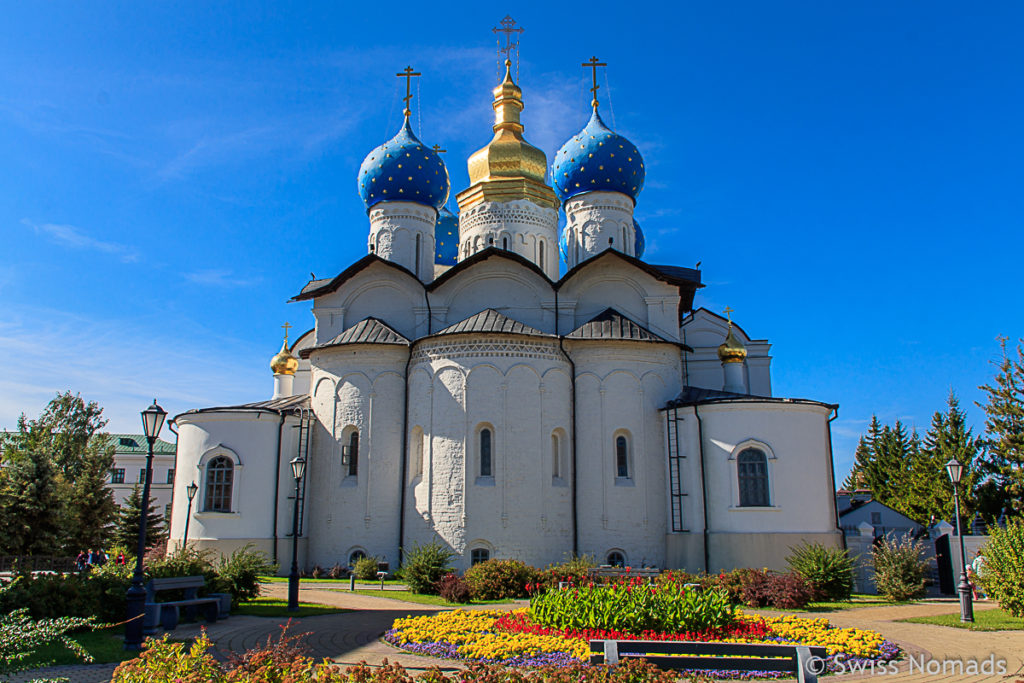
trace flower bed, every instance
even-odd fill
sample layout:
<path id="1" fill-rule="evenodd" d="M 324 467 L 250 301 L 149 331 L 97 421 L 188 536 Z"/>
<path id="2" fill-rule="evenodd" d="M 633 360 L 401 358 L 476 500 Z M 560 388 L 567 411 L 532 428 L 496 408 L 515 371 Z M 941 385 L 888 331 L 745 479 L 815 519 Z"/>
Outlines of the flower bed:
<path id="1" fill-rule="evenodd" d="M 589 659 L 589 639 L 687 640 L 744 643 L 790 643 L 824 647 L 828 650 L 830 669 L 837 670 L 839 662 L 870 661 L 878 663 L 890 661 L 899 656 L 899 648 L 875 632 L 858 629 L 833 627 L 824 618 L 806 619 L 792 616 L 764 617 L 739 613 L 735 623 L 727 627 L 694 632 L 672 633 L 646 631 L 638 634 L 593 629 L 579 630 L 549 628 L 533 623 L 526 608 L 510 612 L 455 610 L 434 615 L 397 619 L 385 636 L 386 641 L 405 650 L 435 657 L 519 666 L 568 665 Z M 782 675 L 759 672 L 714 671 L 716 677 L 762 677 Z"/>

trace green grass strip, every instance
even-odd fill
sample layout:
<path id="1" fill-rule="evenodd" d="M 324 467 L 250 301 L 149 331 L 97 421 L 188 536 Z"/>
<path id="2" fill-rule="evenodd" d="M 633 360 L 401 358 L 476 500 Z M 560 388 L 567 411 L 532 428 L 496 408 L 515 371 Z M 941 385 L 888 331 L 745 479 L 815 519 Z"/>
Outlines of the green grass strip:
<path id="1" fill-rule="evenodd" d="M 897 620 L 905 622 L 928 624 L 979 631 L 1024 630 L 1024 619 L 1013 617 L 999 607 L 995 609 L 977 610 L 974 613 L 975 622 L 960 622 L 960 612 L 932 616 L 916 617 Z"/>
<path id="2" fill-rule="evenodd" d="M 258 598 L 252 601 L 244 603 L 237 608 L 231 610 L 231 615 L 269 617 L 302 617 L 349 612 L 354 610 L 313 603 L 300 602 L 298 611 L 293 612 L 287 611 L 287 600 L 264 598 Z"/>

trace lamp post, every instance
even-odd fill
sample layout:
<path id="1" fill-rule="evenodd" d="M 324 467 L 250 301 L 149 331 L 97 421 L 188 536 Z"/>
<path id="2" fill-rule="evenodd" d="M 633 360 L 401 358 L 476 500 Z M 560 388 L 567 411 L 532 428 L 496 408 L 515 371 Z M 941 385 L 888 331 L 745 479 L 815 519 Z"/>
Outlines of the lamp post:
<path id="1" fill-rule="evenodd" d="M 190 520 L 192 503 L 197 492 L 198 488 L 197 484 L 193 481 L 186 488 L 188 503 L 185 527 L 182 547 L 187 549 L 188 532 Z"/>
<path id="2" fill-rule="evenodd" d="M 972 595 L 970 583 L 967 576 L 966 559 L 961 524 L 959 505 L 958 488 L 963 472 L 963 465 L 953 457 L 945 466 L 948 474 L 953 485 L 954 495 L 957 534 L 959 539 L 961 562 L 961 574 L 958 589 L 961 612 L 961 622 L 974 622 Z"/>
<path id="3" fill-rule="evenodd" d="M 146 533 L 152 474 L 152 465 L 154 445 L 158 437 L 167 414 L 154 399 L 153 404 L 141 413 L 145 436 L 148 443 L 148 449 L 140 515 L 135 568 L 131 584 L 126 593 L 127 609 L 124 644 L 125 649 L 136 650 L 141 648 L 143 637 L 143 617 L 146 592 L 144 588 L 143 561 L 146 542 Z"/>
<path id="4" fill-rule="evenodd" d="M 292 545 L 292 564 L 289 576 L 288 611 L 298 611 L 299 573 L 297 559 L 297 550 L 299 507 L 300 484 L 303 477 L 306 461 L 300 457 L 295 457 L 290 463 L 295 481 L 295 490 L 293 514 Z"/>

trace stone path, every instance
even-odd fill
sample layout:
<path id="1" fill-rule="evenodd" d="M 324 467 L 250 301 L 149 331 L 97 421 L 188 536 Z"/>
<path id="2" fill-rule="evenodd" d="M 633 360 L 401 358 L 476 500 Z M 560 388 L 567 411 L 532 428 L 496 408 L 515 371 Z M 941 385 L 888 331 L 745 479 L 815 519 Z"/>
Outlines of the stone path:
<path id="1" fill-rule="evenodd" d="M 908 683 L 998 681 L 1013 683 L 1024 676 L 1024 631 L 978 632 L 924 624 L 903 623 L 895 620 L 918 616 L 929 616 L 959 611 L 955 600 L 907 606 L 866 607 L 819 615 L 839 626 L 851 626 L 878 631 L 901 646 L 915 662 L 922 662 L 927 667 L 929 661 L 955 660 L 984 659 L 990 655 L 1006 661 L 1007 676 L 966 676 L 947 668 L 946 673 L 930 673 L 917 666 L 911 671 L 908 659 L 898 663 L 898 672 L 894 675 L 888 671 L 880 679 L 870 673 L 848 674 L 827 679 L 835 681 L 898 681 Z M 345 666 L 363 661 L 377 666 L 385 657 L 415 673 L 436 666 L 446 671 L 460 667 L 458 662 L 424 657 L 401 652 L 380 641 L 380 635 L 399 617 L 434 613 L 445 608 L 316 587 L 300 589 L 300 601 L 324 604 L 355 610 L 351 612 L 294 619 L 290 633 L 311 633 L 308 642 L 315 658 L 325 657 Z M 210 626 L 207 632 L 220 652 L 240 652 L 266 642 L 268 636 L 276 637 L 287 619 L 237 616 Z M 55 667 L 12 679 L 19 682 L 43 675 L 67 675 L 73 683 L 107 683 L 116 665 L 91 665 L 87 666 Z M 174 638 L 189 638 L 198 635 L 201 626 L 187 623 L 174 631 Z M 267 597 L 286 599 L 286 584 L 271 584 L 264 590 Z M 527 603 L 521 602 L 502 605 L 485 605 L 469 609 L 512 609 Z M 992 609 L 994 605 L 983 603 L 976 605 L 977 610 Z"/>

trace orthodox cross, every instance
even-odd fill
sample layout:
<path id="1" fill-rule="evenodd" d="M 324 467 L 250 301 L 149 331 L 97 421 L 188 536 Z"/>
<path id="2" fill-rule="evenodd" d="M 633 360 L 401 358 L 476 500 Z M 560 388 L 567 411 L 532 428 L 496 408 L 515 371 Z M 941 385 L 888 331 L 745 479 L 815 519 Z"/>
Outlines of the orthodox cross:
<path id="1" fill-rule="evenodd" d="M 518 50 L 518 40 L 513 41 L 512 36 L 515 32 L 520 34 L 525 30 L 521 27 L 515 27 L 516 22 L 509 14 L 500 21 L 501 28 L 495 27 L 491 28 L 493 33 L 504 33 L 506 41 L 505 47 L 499 47 L 499 51 L 504 53 L 507 60 L 510 59 L 511 50 Z"/>
<path id="2" fill-rule="evenodd" d="M 595 55 L 588 62 L 582 64 L 583 67 L 592 69 L 592 82 L 593 84 L 591 90 L 593 96 L 592 99 L 592 107 L 596 109 L 598 105 L 597 95 L 597 91 L 599 88 L 597 81 L 597 67 L 606 67 L 608 64 L 599 62 Z"/>
<path id="3" fill-rule="evenodd" d="M 447 150 L 440 148 L 442 147 L 438 144 L 434 144 L 432 148 L 434 152 L 438 154 L 442 153 L 446 153 L 448 151 Z"/>
<path id="4" fill-rule="evenodd" d="M 735 312 L 734 311 L 731 307 L 727 306 L 724 310 L 727 316 L 729 323 L 731 327 L 731 312 Z"/>
<path id="5" fill-rule="evenodd" d="M 411 90 L 411 78 L 423 75 L 419 72 L 414 72 L 411 66 L 407 66 L 404 71 L 396 74 L 397 77 L 406 78 L 406 96 L 403 98 L 405 105 L 404 115 L 407 117 L 411 115 L 411 111 L 409 107 L 410 100 L 412 99 Z"/>
<path id="6" fill-rule="evenodd" d="M 292 327 L 287 321 L 285 324 L 281 326 L 285 331 L 285 339 L 287 342 L 288 336 L 288 332 L 291 327 Z"/>

